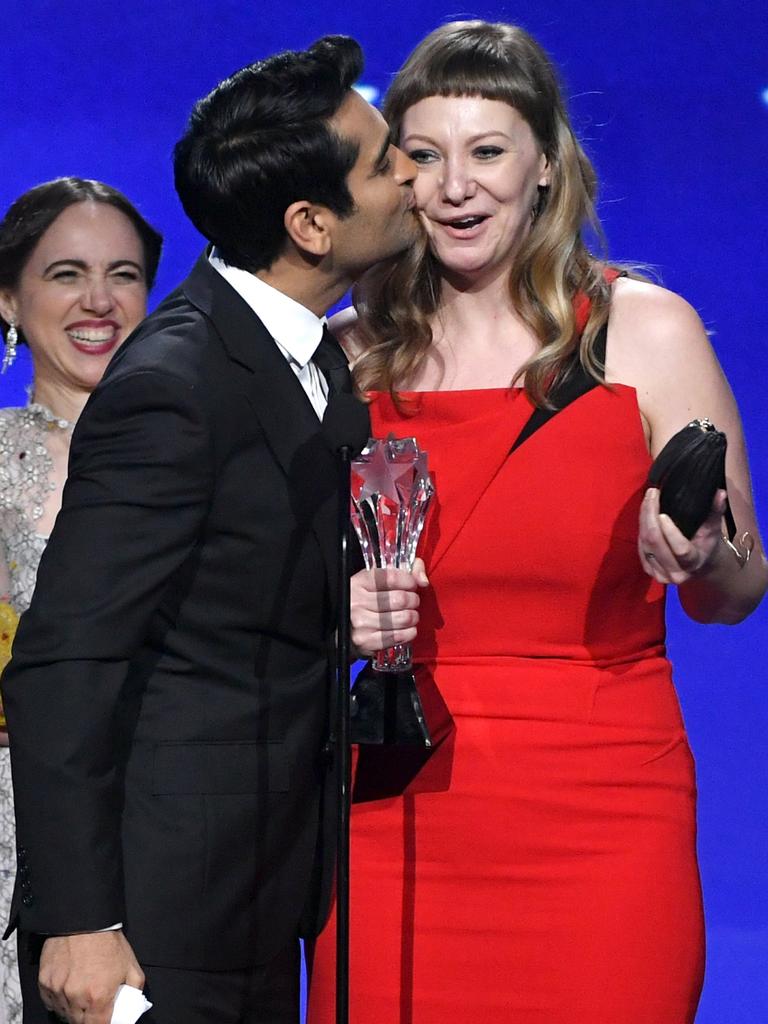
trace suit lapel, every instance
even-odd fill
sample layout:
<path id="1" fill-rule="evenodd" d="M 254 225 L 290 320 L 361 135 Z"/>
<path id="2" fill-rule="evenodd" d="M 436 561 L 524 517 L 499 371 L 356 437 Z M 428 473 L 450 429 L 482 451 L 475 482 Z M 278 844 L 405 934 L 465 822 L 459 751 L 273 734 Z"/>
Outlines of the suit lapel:
<path id="1" fill-rule="evenodd" d="M 336 494 L 336 461 L 325 440 L 316 414 L 304 390 L 271 336 L 251 308 L 208 262 L 203 255 L 182 287 L 185 294 L 212 322 L 230 359 L 249 371 L 244 392 L 260 424 L 273 455 L 286 476 L 299 528 L 313 530 L 321 548 L 327 572 L 331 599 L 335 605 L 337 503 Z"/>

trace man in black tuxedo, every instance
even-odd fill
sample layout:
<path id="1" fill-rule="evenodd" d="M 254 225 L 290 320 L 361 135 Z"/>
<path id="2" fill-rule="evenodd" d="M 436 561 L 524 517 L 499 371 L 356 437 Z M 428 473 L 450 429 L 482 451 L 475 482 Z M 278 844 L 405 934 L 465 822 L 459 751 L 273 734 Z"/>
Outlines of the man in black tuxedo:
<path id="1" fill-rule="evenodd" d="M 320 429 L 330 385 L 320 366 L 338 365 L 335 379 L 348 377 L 345 360 L 320 318 L 367 267 L 414 242 L 418 229 L 411 185 L 416 168 L 389 140 L 386 123 L 351 87 L 363 67 L 359 45 L 345 37 L 325 37 L 306 51 L 285 53 L 243 69 L 198 103 L 175 153 L 176 187 L 188 216 L 212 244 L 187 279 L 123 345 L 75 429 L 63 506 L 40 568 L 34 600 L 20 627 L 4 682 L 17 808 L 19 876 L 12 923 L 20 927 L 26 1022 L 64 1019 L 77 1024 L 107 1024 L 119 983 L 143 987 L 155 1005 L 144 1020 L 165 1024 L 282 1024 L 298 1017 L 298 938 L 317 934 L 327 913 L 333 857 L 328 801 L 329 659 L 335 628 L 335 462 Z M 409 573 L 381 585 L 399 590 L 377 646 L 411 637 L 417 600 Z"/>

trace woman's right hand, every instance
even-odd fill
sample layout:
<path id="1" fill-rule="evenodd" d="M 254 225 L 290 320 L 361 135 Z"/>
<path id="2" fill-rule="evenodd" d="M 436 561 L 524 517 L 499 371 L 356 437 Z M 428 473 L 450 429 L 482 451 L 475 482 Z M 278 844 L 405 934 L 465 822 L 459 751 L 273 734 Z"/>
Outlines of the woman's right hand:
<path id="1" fill-rule="evenodd" d="M 642 566 L 647 573 L 661 583 L 680 585 L 696 577 L 707 573 L 715 557 L 721 549 L 723 532 L 722 523 L 727 497 L 725 490 L 719 490 L 715 496 L 710 514 L 690 540 L 683 534 L 669 516 L 660 512 L 660 491 L 650 487 L 646 492 L 641 508 L 639 526 L 638 549 Z"/>
<path id="2" fill-rule="evenodd" d="M 420 601 L 418 589 L 429 585 L 423 561 L 416 558 L 412 571 L 390 568 L 359 571 L 351 580 L 351 637 L 357 656 L 368 657 L 379 651 L 401 643 L 409 643 L 416 637 L 419 618 L 418 609 Z"/>

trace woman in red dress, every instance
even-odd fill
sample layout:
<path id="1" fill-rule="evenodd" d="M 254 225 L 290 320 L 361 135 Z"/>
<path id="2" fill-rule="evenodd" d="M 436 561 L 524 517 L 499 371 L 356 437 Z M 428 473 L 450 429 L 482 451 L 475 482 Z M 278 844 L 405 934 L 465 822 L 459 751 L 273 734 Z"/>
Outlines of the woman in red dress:
<path id="1" fill-rule="evenodd" d="M 437 492 L 422 547 L 430 586 L 398 592 L 388 604 L 383 576 L 356 577 L 353 593 L 353 637 L 370 647 L 414 637 L 417 685 L 428 704 L 440 693 L 455 727 L 421 769 L 403 782 L 397 751 L 360 754 L 352 819 L 351 1019 L 357 1024 L 442 1024 L 451 1017 L 472 1024 L 685 1024 L 694 1020 L 703 972 L 703 919 L 696 857 L 694 769 L 664 647 L 664 586 L 676 584 L 684 608 L 696 621 L 737 622 L 755 608 L 768 584 L 768 571 L 757 531 L 739 415 L 698 316 L 681 298 L 653 284 L 620 274 L 589 254 L 579 232 L 593 218 L 594 172 L 572 133 L 549 59 L 526 32 L 508 25 L 468 22 L 445 25 L 422 42 L 398 74 L 384 106 L 396 140 L 420 169 L 414 191 L 427 234 L 423 249 L 373 273 L 362 289 L 359 320 L 343 332 L 355 355 L 358 384 L 371 394 L 375 435 L 414 436 L 428 452 Z M 644 487 L 649 465 L 669 438 L 695 416 L 707 416 L 728 434 L 727 490 L 740 535 L 750 533 L 755 549 L 729 546 L 723 539 L 724 492 L 718 492 L 710 516 L 690 541 L 659 510 L 658 491 Z M 512 446 L 530 414 L 578 361 L 598 383 L 517 447 Z M 310 1024 L 333 1021 L 333 927 L 318 942 L 312 966 Z"/>

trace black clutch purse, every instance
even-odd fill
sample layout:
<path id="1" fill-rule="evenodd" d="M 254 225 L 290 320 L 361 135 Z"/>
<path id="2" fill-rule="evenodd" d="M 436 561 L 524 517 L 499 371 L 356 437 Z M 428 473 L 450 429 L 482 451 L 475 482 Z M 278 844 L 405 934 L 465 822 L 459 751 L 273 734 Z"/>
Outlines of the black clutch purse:
<path id="1" fill-rule="evenodd" d="M 652 464 L 646 485 L 660 490 L 660 511 L 668 515 L 684 535 L 690 539 L 710 514 L 716 492 L 726 488 L 725 465 L 727 437 L 707 419 L 696 419 L 672 436 Z M 727 502 L 724 514 L 730 541 L 734 538 L 737 529 L 729 506 Z"/>

